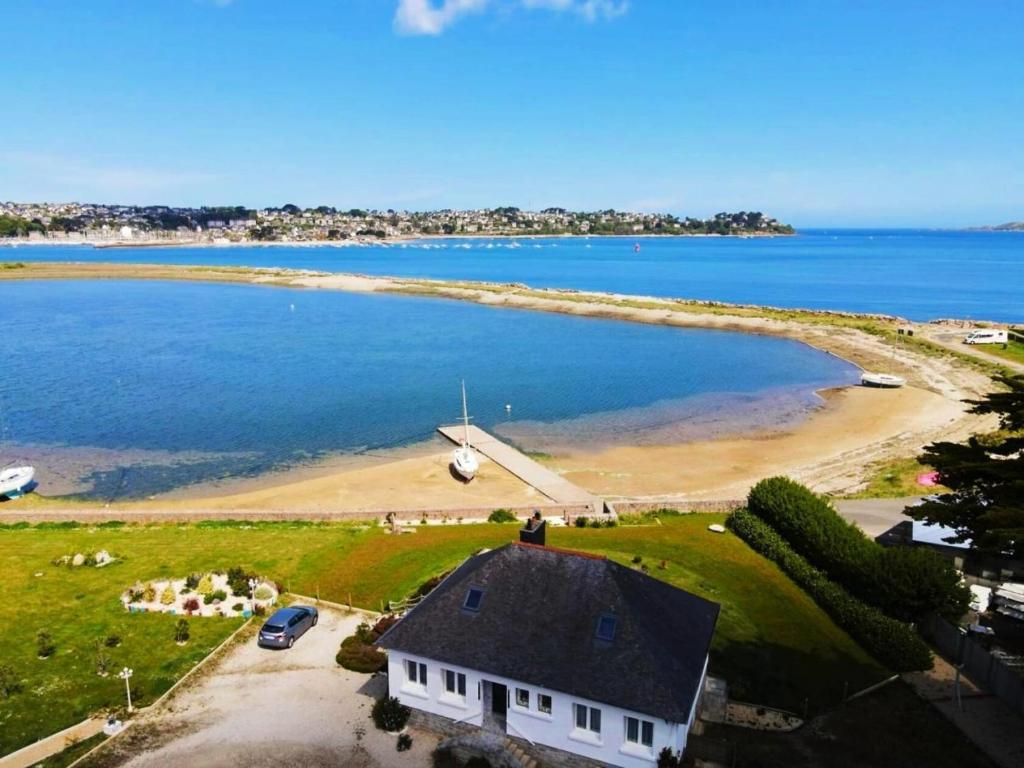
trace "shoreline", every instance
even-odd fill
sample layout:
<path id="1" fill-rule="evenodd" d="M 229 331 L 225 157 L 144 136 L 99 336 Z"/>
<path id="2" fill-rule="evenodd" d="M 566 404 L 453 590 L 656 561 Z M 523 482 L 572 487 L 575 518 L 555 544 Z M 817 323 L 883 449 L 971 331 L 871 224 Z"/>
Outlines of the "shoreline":
<path id="1" fill-rule="evenodd" d="M 907 377 L 908 386 L 900 390 L 873 390 L 854 386 L 820 392 L 826 404 L 793 427 L 759 433 L 662 445 L 622 446 L 570 451 L 542 461 L 588 491 L 614 499 L 741 498 L 748 485 L 769 474 L 792 474 L 823 493 L 855 489 L 871 464 L 912 455 L 922 446 L 937 439 L 958 439 L 992 421 L 966 414 L 962 400 L 988 392 L 991 380 L 982 362 L 951 353 L 938 353 L 925 340 L 897 346 L 887 338 L 898 328 L 922 326 L 888 316 L 793 310 L 577 291 L 537 290 L 517 285 L 374 277 L 299 270 L 116 264 L 44 263 L 0 270 L 0 279 L 139 279 L 190 280 L 320 290 L 411 295 L 651 324 L 719 329 L 785 337 L 805 343 L 865 369 L 878 369 Z M 183 491 L 180 499 L 161 496 L 151 501 L 114 503 L 109 509 L 239 509 L 338 510 L 546 505 L 544 498 L 496 466 L 484 464 L 479 480 L 465 487 L 448 476 L 448 450 L 358 467 L 322 466 L 262 475 L 213 495 Z"/>

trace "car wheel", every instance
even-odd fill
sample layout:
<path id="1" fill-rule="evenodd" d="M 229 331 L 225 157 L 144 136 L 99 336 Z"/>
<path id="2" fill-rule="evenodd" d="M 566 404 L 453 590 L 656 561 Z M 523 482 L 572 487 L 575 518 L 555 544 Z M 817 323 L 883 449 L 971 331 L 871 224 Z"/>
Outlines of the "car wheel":
<path id="1" fill-rule="evenodd" d="M 318 622 L 318 616 L 314 616 L 312 620 L 312 626 L 316 626 Z"/>
<path id="2" fill-rule="evenodd" d="M 294 636 L 289 638 L 287 646 L 288 648 L 292 648 L 294 644 L 295 640 Z"/>

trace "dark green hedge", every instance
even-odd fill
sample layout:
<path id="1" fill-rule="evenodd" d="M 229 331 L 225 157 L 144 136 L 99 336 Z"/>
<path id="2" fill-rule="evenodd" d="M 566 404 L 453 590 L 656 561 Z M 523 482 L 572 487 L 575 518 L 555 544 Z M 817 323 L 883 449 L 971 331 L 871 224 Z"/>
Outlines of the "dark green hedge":
<path id="1" fill-rule="evenodd" d="M 760 481 L 751 491 L 748 498 L 748 509 L 778 532 L 795 551 L 859 598 L 896 618 L 906 621 L 918 621 L 932 612 L 955 621 L 966 611 L 969 595 L 951 564 L 939 554 L 923 548 L 883 547 L 866 536 L 859 528 L 843 519 L 827 501 L 817 496 L 805 487 L 785 477 L 775 477 Z"/>
<path id="2" fill-rule="evenodd" d="M 909 625 L 888 616 L 879 610 L 857 599 L 794 551 L 784 539 L 767 524 L 746 510 L 738 510 L 729 517 L 728 526 L 756 551 L 774 561 L 828 613 L 835 622 L 885 665 L 899 672 L 932 668 L 931 654 L 927 646 Z"/>

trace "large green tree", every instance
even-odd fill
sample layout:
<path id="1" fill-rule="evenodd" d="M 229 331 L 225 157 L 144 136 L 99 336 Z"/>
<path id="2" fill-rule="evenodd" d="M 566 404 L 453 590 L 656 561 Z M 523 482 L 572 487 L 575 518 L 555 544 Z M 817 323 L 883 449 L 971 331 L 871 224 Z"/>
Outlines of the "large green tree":
<path id="1" fill-rule="evenodd" d="M 960 543 L 971 541 L 976 549 L 1024 557 L 1024 375 L 997 377 L 1007 389 L 990 394 L 982 400 L 970 401 L 972 413 L 999 415 L 1000 430 L 993 433 L 973 436 L 965 443 L 938 442 L 928 446 L 918 460 L 937 469 L 941 483 L 952 490 L 933 501 L 906 510 L 915 519 L 954 528 L 956 535 L 951 541 Z"/>

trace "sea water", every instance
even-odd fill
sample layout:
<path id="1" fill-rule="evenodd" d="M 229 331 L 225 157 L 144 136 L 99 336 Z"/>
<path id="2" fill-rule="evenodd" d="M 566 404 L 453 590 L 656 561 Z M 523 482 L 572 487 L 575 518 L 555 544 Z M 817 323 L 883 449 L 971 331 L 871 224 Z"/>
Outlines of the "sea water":
<path id="1" fill-rule="evenodd" d="M 461 414 L 460 381 L 465 378 L 473 422 L 530 450 L 699 438 L 771 426 L 799 418 L 819 403 L 814 390 L 856 382 L 858 369 L 832 356 L 790 340 L 713 330 L 684 329 L 489 307 L 441 299 L 235 285 L 98 280 L 0 282 L 0 325 L 5 331 L 0 377 L 0 463 L 36 463 L 43 493 L 73 492 L 100 498 L 140 497 L 193 483 L 260 473 L 335 455 L 387 450 L 429 439 L 438 425 L 455 422 Z"/>
<path id="2" fill-rule="evenodd" d="M 420 242 L 338 247 L 101 248 L 49 246 L 0 249 L 0 260 L 65 260 L 271 266 L 373 274 L 525 283 L 534 287 L 552 287 L 820 309 L 892 314 L 919 321 L 951 317 L 1024 323 L 1024 233 L 915 230 L 809 230 L 792 237 L 764 238 L 693 237 L 492 239 L 488 238 L 440 239 Z"/>

